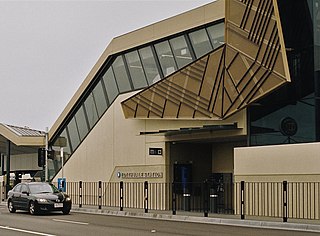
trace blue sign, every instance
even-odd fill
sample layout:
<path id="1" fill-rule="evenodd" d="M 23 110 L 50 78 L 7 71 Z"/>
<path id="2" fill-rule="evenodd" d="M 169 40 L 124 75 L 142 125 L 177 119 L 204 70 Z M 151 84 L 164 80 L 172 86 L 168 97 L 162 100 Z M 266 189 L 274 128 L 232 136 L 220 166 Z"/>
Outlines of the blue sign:
<path id="1" fill-rule="evenodd" d="M 66 192 L 66 178 L 58 178 L 58 189 L 63 192 Z"/>

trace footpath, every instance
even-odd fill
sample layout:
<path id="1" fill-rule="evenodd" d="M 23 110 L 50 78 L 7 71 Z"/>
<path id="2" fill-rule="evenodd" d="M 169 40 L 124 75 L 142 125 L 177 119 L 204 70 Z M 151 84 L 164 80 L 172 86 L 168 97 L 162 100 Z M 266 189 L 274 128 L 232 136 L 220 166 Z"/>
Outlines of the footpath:
<path id="1" fill-rule="evenodd" d="M 148 213 L 144 213 L 144 209 L 135 209 L 129 208 L 122 211 L 116 208 L 105 208 L 100 209 L 96 206 L 84 206 L 80 208 L 79 205 L 73 205 L 72 212 L 92 214 L 97 214 L 113 216 L 126 217 L 135 217 L 139 218 L 152 219 L 173 221 L 177 221 L 197 223 L 212 224 L 233 226 L 242 227 L 265 228 L 271 229 L 284 230 L 306 232 L 313 232 L 320 233 L 320 220 L 304 220 L 288 219 L 289 222 L 282 222 L 282 219 L 276 218 L 251 217 L 243 220 L 240 219 L 240 216 L 235 215 L 213 214 L 209 215 L 208 217 L 204 217 L 202 213 L 196 213 L 181 211 L 174 216 L 171 211 L 149 211 Z"/>
<path id="2" fill-rule="evenodd" d="M 176 221 L 198 223 L 209 224 L 224 225 L 242 227 L 262 228 L 295 231 L 320 233 L 320 220 L 304 220 L 288 219 L 289 222 L 282 222 L 282 219 L 277 218 L 249 217 L 243 220 L 239 219 L 239 216 L 235 215 L 215 214 L 211 214 L 207 217 L 204 217 L 203 214 L 190 212 L 180 211 L 174 216 L 171 211 L 149 211 L 148 213 L 144 213 L 144 209 L 134 209 L 130 208 L 120 211 L 119 208 L 104 207 L 100 209 L 96 206 L 84 206 L 80 208 L 79 205 L 73 205 L 71 212 L 89 214 L 97 214 L 109 216 L 128 217 L 134 217 L 148 219 L 152 219 L 172 221 Z M 0 208 L 6 208 L 6 202 L 0 202 Z"/>

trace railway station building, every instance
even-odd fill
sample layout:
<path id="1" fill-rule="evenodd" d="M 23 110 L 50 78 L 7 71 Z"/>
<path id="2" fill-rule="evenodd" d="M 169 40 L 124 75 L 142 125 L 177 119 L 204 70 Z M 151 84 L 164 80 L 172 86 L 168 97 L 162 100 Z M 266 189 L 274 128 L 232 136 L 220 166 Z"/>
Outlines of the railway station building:
<path id="1" fill-rule="evenodd" d="M 62 160 L 59 152 L 48 162 L 50 180 L 54 181 L 63 176 L 69 181 L 137 182 L 142 181 L 170 183 L 175 182 L 202 182 L 206 180 L 217 182 L 230 183 L 243 180 L 268 181 L 294 180 L 299 181 L 320 181 L 320 80 L 319 76 L 320 64 L 320 25 L 319 0 L 307 0 L 289 1 L 281 0 L 219 0 L 203 6 L 114 38 L 108 46 L 47 134 L 49 147 L 55 150 L 63 149 L 64 160 L 62 173 Z M 0 134 L 6 139 L 10 138 L 4 131 Z M 44 141 L 37 146 L 45 146 Z"/>

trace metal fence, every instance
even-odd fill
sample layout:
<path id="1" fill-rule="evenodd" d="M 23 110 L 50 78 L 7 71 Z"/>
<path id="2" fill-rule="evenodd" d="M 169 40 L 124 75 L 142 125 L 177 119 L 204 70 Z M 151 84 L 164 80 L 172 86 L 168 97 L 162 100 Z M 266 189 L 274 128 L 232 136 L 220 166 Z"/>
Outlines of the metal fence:
<path id="1" fill-rule="evenodd" d="M 78 204 L 80 208 L 85 205 L 97 206 L 100 210 L 103 207 L 115 207 L 121 210 L 125 208 L 131 208 L 144 209 L 145 213 L 149 210 L 171 210 L 173 215 L 178 211 L 185 211 L 200 212 L 207 216 L 212 213 L 223 214 L 233 214 L 238 215 L 243 219 L 248 216 L 256 216 L 282 218 L 285 223 L 289 218 L 298 219 L 320 220 L 320 182 L 245 182 L 225 183 L 218 185 L 210 182 L 198 183 L 158 183 L 138 182 L 78 182 L 66 182 L 66 191 L 73 200 L 73 204 Z M 0 185 L 0 198 L 3 202 L 6 197 L 5 185 L 3 181 Z"/>
<path id="2" fill-rule="evenodd" d="M 84 182 L 80 181 L 78 182 L 67 182 L 66 185 L 67 192 L 73 200 L 73 204 L 78 204 L 80 208 L 84 205 L 98 206 L 100 210 L 103 207 L 117 207 L 123 210 L 123 208 L 139 208 L 149 210 L 169 210 L 170 206 L 170 184 L 166 183 L 131 182 Z"/>
<path id="3" fill-rule="evenodd" d="M 239 182 L 235 183 L 235 214 L 239 214 L 243 219 L 247 216 L 259 216 L 283 218 L 283 222 L 287 222 L 288 218 L 318 220 L 320 219 L 320 182 L 290 182 L 285 181 L 281 182 Z"/>

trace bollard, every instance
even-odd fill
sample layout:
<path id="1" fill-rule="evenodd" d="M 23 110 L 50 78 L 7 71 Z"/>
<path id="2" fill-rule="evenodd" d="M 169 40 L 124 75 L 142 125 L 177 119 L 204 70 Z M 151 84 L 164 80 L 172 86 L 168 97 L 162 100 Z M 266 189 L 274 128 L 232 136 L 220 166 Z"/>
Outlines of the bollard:
<path id="1" fill-rule="evenodd" d="M 83 207 L 82 206 L 82 181 L 79 181 L 79 208 Z"/>
<path id="2" fill-rule="evenodd" d="M 120 211 L 123 211 L 123 181 L 121 181 L 120 184 Z"/>
<path id="3" fill-rule="evenodd" d="M 6 200 L 5 199 L 5 183 L 6 182 L 2 181 L 2 201 Z"/>
<path id="4" fill-rule="evenodd" d="M 203 193 L 204 197 L 203 202 L 204 206 L 203 204 L 204 212 L 204 217 L 208 217 L 209 207 L 209 194 L 208 185 L 209 187 L 207 180 L 204 182 Z"/>
<path id="5" fill-rule="evenodd" d="M 245 192 L 245 182 L 243 181 L 241 181 L 240 199 L 241 203 L 240 204 L 240 209 L 241 219 L 245 219 L 245 198 L 244 200 Z"/>
<path id="6" fill-rule="evenodd" d="M 98 208 L 101 209 L 102 209 L 102 181 L 99 181 L 98 186 L 98 206 L 99 204 Z"/>
<path id="7" fill-rule="evenodd" d="M 172 214 L 175 215 L 176 215 L 176 193 L 175 184 L 173 181 L 172 186 Z"/>
<path id="8" fill-rule="evenodd" d="M 145 181 L 144 184 L 144 205 L 145 213 L 148 213 L 148 181 Z"/>
<path id="9" fill-rule="evenodd" d="M 287 202 L 288 200 L 287 181 L 283 181 L 283 222 L 287 222 L 288 220 L 288 202 Z"/>

